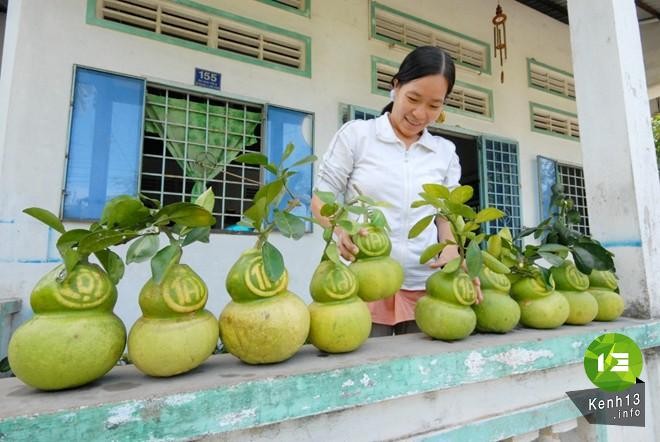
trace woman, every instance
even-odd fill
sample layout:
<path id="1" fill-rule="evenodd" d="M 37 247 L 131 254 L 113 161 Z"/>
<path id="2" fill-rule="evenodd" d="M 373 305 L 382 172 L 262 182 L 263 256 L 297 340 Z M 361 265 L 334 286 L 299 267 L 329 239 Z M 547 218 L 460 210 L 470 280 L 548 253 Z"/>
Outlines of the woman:
<path id="1" fill-rule="evenodd" d="M 406 56 L 392 81 L 391 100 L 378 119 L 350 121 L 340 128 L 333 138 L 320 166 L 317 179 L 317 190 L 334 192 L 348 200 L 356 196 L 355 187 L 373 199 L 387 202 L 390 206 L 382 209 L 391 228 L 392 256 L 403 266 L 405 278 L 402 288 L 394 297 L 368 304 L 374 323 L 371 336 L 382 336 L 420 331 L 414 321 L 414 305 L 424 293 L 426 279 L 438 268 L 458 255 L 456 247 L 447 247 L 431 266 L 419 264 L 419 258 L 424 249 L 434 242 L 453 238 L 447 220 L 439 219 L 416 238 L 408 240 L 408 231 L 420 219 L 434 212 L 432 207 L 410 208 L 425 183 L 440 183 L 451 188 L 459 185 L 461 170 L 454 144 L 441 137 L 431 135 L 426 128 L 441 116 L 444 101 L 453 88 L 455 77 L 454 63 L 449 55 L 437 47 L 425 46 L 417 48 Z M 358 250 L 346 231 L 338 227 L 335 231 L 338 248 L 343 258 L 353 261 Z M 314 195 L 312 202 L 312 210 L 316 219 L 327 226 L 329 221 L 319 214 L 323 203 Z M 481 293 L 476 279 L 475 283 L 480 301 Z"/>

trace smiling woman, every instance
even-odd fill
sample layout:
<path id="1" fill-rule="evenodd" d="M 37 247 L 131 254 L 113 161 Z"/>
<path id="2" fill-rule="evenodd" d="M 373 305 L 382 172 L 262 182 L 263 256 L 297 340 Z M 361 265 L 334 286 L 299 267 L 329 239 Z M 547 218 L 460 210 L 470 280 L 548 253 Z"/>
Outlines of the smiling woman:
<path id="1" fill-rule="evenodd" d="M 429 266 L 420 264 L 420 255 L 429 245 L 453 238 L 446 220 L 439 218 L 415 238 L 408 238 L 408 232 L 416 221 L 433 213 L 429 207 L 410 207 L 425 183 L 437 183 L 453 188 L 459 185 L 461 170 L 454 143 L 442 137 L 431 135 L 426 127 L 437 120 L 441 113 L 445 99 L 451 92 L 455 81 L 455 68 L 451 57 L 438 47 L 424 46 L 417 48 L 406 56 L 392 80 L 391 102 L 384 108 L 381 116 L 372 120 L 347 122 L 335 135 L 320 165 L 316 190 L 342 195 L 347 202 L 359 193 L 387 204 L 382 210 L 390 229 L 389 234 L 392 245 L 391 257 L 404 267 L 404 282 L 401 290 L 389 298 L 369 303 L 373 321 L 372 336 L 379 336 L 420 331 L 414 323 L 415 304 L 424 294 L 426 280 L 436 269 L 458 255 L 455 247 L 446 247 L 441 255 Z M 358 253 L 358 247 L 344 229 L 336 228 L 338 250 L 345 259 L 353 261 Z M 321 214 L 322 202 L 316 195 L 311 202 L 314 215 L 325 227 L 330 224 Z M 481 294 L 477 285 L 476 296 L 480 300 Z"/>

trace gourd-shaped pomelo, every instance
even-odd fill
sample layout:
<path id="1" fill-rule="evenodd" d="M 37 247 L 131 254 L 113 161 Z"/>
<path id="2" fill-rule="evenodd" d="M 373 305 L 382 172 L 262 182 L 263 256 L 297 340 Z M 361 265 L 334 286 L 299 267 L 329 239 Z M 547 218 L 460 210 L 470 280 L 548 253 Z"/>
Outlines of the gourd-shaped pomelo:
<path id="1" fill-rule="evenodd" d="M 598 313 L 594 319 L 598 321 L 612 321 L 618 318 L 623 313 L 624 307 L 624 299 L 615 291 L 618 286 L 615 275 L 609 271 L 605 271 L 593 270 L 589 277 L 590 286 L 589 291 L 594 297 L 598 304 Z"/>
<path id="2" fill-rule="evenodd" d="M 569 261 L 565 261 L 561 266 L 552 268 L 551 272 L 556 285 L 556 291 L 565 297 L 569 304 L 569 314 L 566 320 L 566 324 L 577 325 L 583 325 L 593 321 L 598 312 L 598 303 L 592 294 L 587 290 L 589 287 L 589 281 L 588 277 L 579 271 L 573 263 Z"/>
<path id="3" fill-rule="evenodd" d="M 479 275 L 481 283 L 481 290 L 483 298 L 481 302 L 472 306 L 477 318 L 477 330 L 482 332 L 505 333 L 511 330 L 518 324 L 521 315 L 520 308 L 517 302 L 512 299 L 509 294 L 511 284 L 507 276 L 503 274 L 494 272 L 489 267 L 483 267 Z"/>
<path id="4" fill-rule="evenodd" d="M 172 376 L 192 370 L 204 362 L 213 352 L 216 347 L 218 339 L 217 323 L 214 316 L 204 308 L 207 301 L 208 291 L 204 281 L 186 264 L 174 264 L 166 273 L 159 285 L 152 278 L 144 285 L 140 293 L 139 302 L 143 314 L 136 322 L 129 333 L 128 344 L 129 359 L 144 373 L 151 376 L 162 377 Z"/>
<path id="5" fill-rule="evenodd" d="M 331 353 L 340 353 L 353 351 L 362 345 L 369 336 L 372 324 L 370 312 L 364 301 L 357 297 L 358 286 L 357 277 L 343 264 L 326 260 L 321 262 L 313 274 L 310 284 L 310 292 L 314 302 L 309 305 L 310 319 L 310 326 L 309 341 L 318 349 Z"/>
<path id="6" fill-rule="evenodd" d="M 304 343 L 308 335 L 310 324 L 310 316 L 307 307 L 299 297 L 287 290 L 288 282 L 288 274 L 286 270 L 277 281 L 271 281 L 266 274 L 261 251 L 257 249 L 250 249 L 243 253 L 229 271 L 226 281 L 226 288 L 233 300 L 222 311 L 219 318 L 220 338 L 227 351 L 248 364 L 263 364 L 283 361 L 293 356 Z"/>
<path id="7" fill-rule="evenodd" d="M 35 315 L 16 330 L 10 341 L 8 351 L 9 363 L 15 375 L 26 384 L 42 390 L 59 390 L 83 385 L 101 377 L 113 367 L 121 356 L 126 342 L 126 332 L 122 321 L 111 312 L 117 300 L 117 291 L 107 274 L 96 264 L 79 263 L 69 274 L 63 265 L 59 265 L 48 273 L 38 282 L 31 295 L 30 302 Z"/>
<path id="8" fill-rule="evenodd" d="M 417 324 L 422 331 L 433 338 L 449 341 L 462 339 L 468 336 L 474 331 L 477 319 L 475 314 L 470 306 L 476 301 L 476 291 L 472 282 L 467 274 L 462 269 L 452 273 L 436 272 L 427 279 L 426 286 L 426 295 L 418 300 L 415 309 L 415 319 Z"/>
<path id="9" fill-rule="evenodd" d="M 373 226 L 366 226 L 367 234 L 363 235 L 358 234 L 351 237 L 359 251 L 356 256 L 356 260 L 348 268 L 357 276 L 358 286 L 357 295 L 363 300 L 369 302 L 386 298 L 392 296 L 400 289 L 404 279 L 403 267 L 395 260 L 389 256 L 391 251 L 391 241 L 385 229 Z"/>
<path id="10" fill-rule="evenodd" d="M 541 274 L 533 276 L 523 277 L 512 282 L 511 291 L 512 298 L 518 302 L 521 310 L 521 314 L 520 323 L 529 328 L 548 329 L 556 328 L 564 324 L 569 314 L 569 304 L 565 297 L 554 290 L 555 285 L 554 280 L 550 278 L 550 288 L 546 287 Z"/>

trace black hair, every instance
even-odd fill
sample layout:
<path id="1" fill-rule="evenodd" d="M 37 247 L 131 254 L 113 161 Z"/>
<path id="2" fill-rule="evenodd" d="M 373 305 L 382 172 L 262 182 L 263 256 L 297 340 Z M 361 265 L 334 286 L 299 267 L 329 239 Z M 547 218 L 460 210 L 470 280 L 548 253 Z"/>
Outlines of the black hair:
<path id="1" fill-rule="evenodd" d="M 397 73 L 393 77 L 391 81 L 392 89 L 396 83 L 400 86 L 422 77 L 439 74 L 443 76 L 448 82 L 447 97 L 451 92 L 455 82 L 455 68 L 453 60 L 445 51 L 438 47 L 434 46 L 420 46 L 415 49 L 406 56 L 402 62 Z M 381 115 L 387 112 L 391 112 L 393 107 L 392 101 L 382 110 Z"/>

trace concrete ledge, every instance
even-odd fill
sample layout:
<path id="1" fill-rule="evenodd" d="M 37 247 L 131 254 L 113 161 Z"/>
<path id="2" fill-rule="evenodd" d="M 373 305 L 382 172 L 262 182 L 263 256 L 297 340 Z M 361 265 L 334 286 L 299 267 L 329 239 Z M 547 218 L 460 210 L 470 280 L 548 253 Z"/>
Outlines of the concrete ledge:
<path id="1" fill-rule="evenodd" d="M 520 329 L 506 335 L 476 335 L 456 344 L 434 341 L 420 334 L 369 340 L 359 351 L 345 355 L 323 355 L 309 345 L 287 362 L 270 366 L 248 366 L 229 355 L 216 355 L 192 373 L 173 378 L 163 379 L 147 378 L 131 366 L 114 368 L 107 376 L 91 385 L 71 391 L 48 393 L 35 391 L 15 379 L 0 379 L 0 440 L 83 440 L 188 439 L 256 427 L 373 404 L 387 400 L 408 397 L 521 374 L 530 374 L 581 363 L 585 349 L 594 338 L 605 332 L 618 332 L 629 336 L 645 349 L 660 347 L 660 321 L 622 319 L 613 323 L 596 323 L 581 327 L 567 326 L 551 331 Z M 566 406 L 562 405 L 562 417 L 566 414 Z"/>

